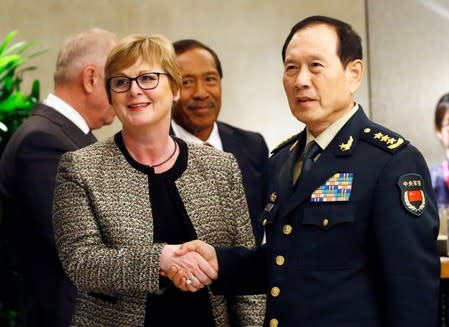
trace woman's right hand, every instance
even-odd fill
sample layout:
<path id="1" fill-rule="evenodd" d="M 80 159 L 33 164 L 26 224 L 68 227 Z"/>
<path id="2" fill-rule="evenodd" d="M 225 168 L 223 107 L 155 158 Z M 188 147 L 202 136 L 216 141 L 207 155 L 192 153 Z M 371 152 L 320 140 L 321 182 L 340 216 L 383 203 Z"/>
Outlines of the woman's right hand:
<path id="1" fill-rule="evenodd" d="M 165 245 L 161 252 L 160 263 L 161 275 L 167 277 L 179 288 L 184 291 L 188 291 L 195 292 L 204 287 L 211 284 L 213 280 L 217 278 L 218 273 L 217 265 L 211 264 L 197 252 L 196 247 L 191 249 L 188 245 L 190 242 L 182 245 L 182 249 L 179 245 Z"/>

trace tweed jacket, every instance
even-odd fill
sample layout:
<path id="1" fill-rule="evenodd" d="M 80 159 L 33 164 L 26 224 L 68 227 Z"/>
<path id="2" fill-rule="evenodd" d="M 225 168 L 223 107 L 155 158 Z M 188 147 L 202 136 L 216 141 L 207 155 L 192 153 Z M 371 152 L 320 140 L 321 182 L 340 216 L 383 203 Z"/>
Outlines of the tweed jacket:
<path id="1" fill-rule="evenodd" d="M 72 322 L 74 326 L 143 326 L 147 293 L 160 294 L 159 277 L 159 257 L 164 244 L 152 242 L 153 233 L 152 214 L 149 198 L 148 176 L 130 165 L 117 146 L 112 137 L 81 150 L 67 153 L 61 159 L 57 177 L 53 211 L 55 238 L 64 269 L 79 291 L 75 313 Z M 216 246 L 238 246 L 253 247 L 254 240 L 237 162 L 233 156 L 210 147 L 188 144 L 188 162 L 186 170 L 175 183 L 199 239 Z M 209 293 L 214 318 L 217 327 L 230 325 L 230 320 L 234 326 L 262 326 L 265 306 L 264 297 L 258 296 L 224 298 Z"/>

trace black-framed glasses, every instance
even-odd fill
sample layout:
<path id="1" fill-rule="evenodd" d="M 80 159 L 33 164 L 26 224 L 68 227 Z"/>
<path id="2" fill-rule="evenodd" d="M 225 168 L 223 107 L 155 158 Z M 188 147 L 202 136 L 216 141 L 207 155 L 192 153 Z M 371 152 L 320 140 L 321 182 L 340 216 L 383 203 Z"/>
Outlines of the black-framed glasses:
<path id="1" fill-rule="evenodd" d="M 125 76 L 115 76 L 108 79 L 108 83 L 111 90 L 116 93 L 120 93 L 127 92 L 131 87 L 132 82 L 135 81 L 140 88 L 144 90 L 148 90 L 153 89 L 157 87 L 159 83 L 160 75 L 168 75 L 167 73 L 157 72 L 148 72 L 150 73 L 145 73 L 138 76 L 134 78 L 132 78 Z"/>

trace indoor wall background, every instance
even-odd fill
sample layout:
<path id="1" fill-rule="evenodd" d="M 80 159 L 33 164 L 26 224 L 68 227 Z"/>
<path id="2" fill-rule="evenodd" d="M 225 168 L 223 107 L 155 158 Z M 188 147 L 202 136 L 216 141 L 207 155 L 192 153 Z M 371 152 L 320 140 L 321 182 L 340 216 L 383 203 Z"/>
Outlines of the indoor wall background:
<path id="1" fill-rule="evenodd" d="M 433 123 L 434 111 L 436 104 L 441 95 L 449 91 L 449 0 L 367 0 L 368 27 L 370 58 L 371 110 L 373 119 L 400 133 L 408 139 L 422 151 L 430 166 L 436 164 L 444 158 L 444 150 L 437 140 L 434 131 Z"/>
<path id="2" fill-rule="evenodd" d="M 223 103 L 220 119 L 240 127 L 261 132 L 265 137 L 271 149 L 283 139 L 300 130 L 302 126 L 290 113 L 282 85 L 281 47 L 292 26 L 306 16 L 319 14 L 332 16 L 350 22 L 359 33 L 366 44 L 365 0 L 175 0 L 169 1 L 137 0 L 76 0 L 67 2 L 58 0 L 1 0 L 0 5 L 0 38 L 4 38 L 9 31 L 18 30 L 17 40 L 40 40 L 39 47 L 48 49 L 47 53 L 34 59 L 31 63 L 38 66 L 38 71 L 26 75 L 26 79 L 39 78 L 42 84 L 41 99 L 53 88 L 52 76 L 58 51 L 67 36 L 92 27 L 100 27 L 116 33 L 120 37 L 133 33 L 153 34 L 161 33 L 173 41 L 183 38 L 195 38 L 207 44 L 217 52 L 222 62 L 224 72 L 223 87 Z M 369 114 L 367 73 L 357 97 Z M 104 128 L 95 133 L 102 139 L 119 130 L 120 124 L 116 121 L 113 126 Z"/>

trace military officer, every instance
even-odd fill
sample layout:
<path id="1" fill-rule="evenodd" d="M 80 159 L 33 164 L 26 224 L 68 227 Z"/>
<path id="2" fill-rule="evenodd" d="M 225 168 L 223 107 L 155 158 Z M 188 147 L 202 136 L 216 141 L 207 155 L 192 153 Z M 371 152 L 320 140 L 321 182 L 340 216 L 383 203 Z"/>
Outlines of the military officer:
<path id="1" fill-rule="evenodd" d="M 436 238 L 438 231 L 438 216 L 427 166 L 420 152 L 401 136 L 369 120 L 360 105 L 354 102 L 353 94 L 359 87 L 363 70 L 361 39 L 349 24 L 329 17 L 313 16 L 301 21 L 293 27 L 283 46 L 284 75 L 283 81 L 290 108 L 294 116 L 307 126 L 304 130 L 274 150 L 268 164 L 266 180 L 267 201 L 261 221 L 265 229 L 264 245 L 254 250 L 239 248 L 213 248 L 199 241 L 185 244 L 179 254 L 189 250 L 195 250 L 207 259 L 218 272 L 218 278 L 211 286 L 216 293 L 233 294 L 267 293 L 266 327 L 300 326 L 369 327 L 392 326 L 397 327 L 436 326 L 438 313 L 439 273 L 439 258 L 436 247 Z M 182 288 L 185 281 L 179 271 L 172 279 Z"/>

